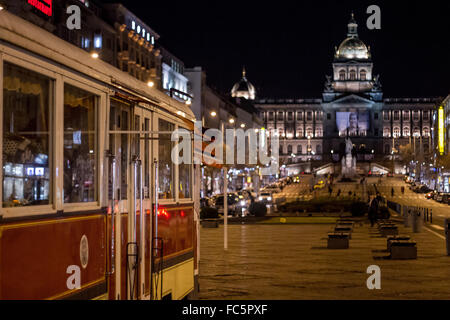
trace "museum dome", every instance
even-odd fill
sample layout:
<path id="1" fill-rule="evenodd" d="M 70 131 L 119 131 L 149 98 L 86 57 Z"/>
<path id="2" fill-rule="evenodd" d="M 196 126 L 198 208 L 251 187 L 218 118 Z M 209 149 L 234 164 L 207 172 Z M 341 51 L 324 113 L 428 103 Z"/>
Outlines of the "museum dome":
<path id="1" fill-rule="evenodd" d="M 242 77 L 240 81 L 235 84 L 232 88 L 231 92 L 231 96 L 235 98 L 244 98 L 248 100 L 254 100 L 256 95 L 256 91 L 254 86 L 246 79 L 246 72 L 244 67 L 242 74 Z"/>
<path id="2" fill-rule="evenodd" d="M 347 37 L 339 46 L 335 53 L 335 58 L 339 60 L 351 60 L 349 59 L 365 60 L 370 59 L 370 49 L 359 39 L 357 31 L 358 24 L 356 23 L 353 12 L 351 15 L 351 19 L 348 24 L 348 30 Z"/>
<path id="3" fill-rule="evenodd" d="M 367 47 L 359 38 L 349 37 L 344 40 L 340 45 L 336 53 L 336 57 L 339 59 L 369 59 L 370 55 L 369 51 Z"/>

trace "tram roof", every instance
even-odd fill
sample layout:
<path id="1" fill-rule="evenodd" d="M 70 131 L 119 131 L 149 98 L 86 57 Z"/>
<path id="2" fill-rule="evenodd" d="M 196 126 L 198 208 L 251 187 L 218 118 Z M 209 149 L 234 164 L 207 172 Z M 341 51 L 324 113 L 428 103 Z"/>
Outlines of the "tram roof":
<path id="1" fill-rule="evenodd" d="M 5 10 L 0 10 L 0 39 L 21 47 L 34 53 L 58 63 L 117 89 L 128 91 L 130 95 L 134 95 L 141 101 L 148 101 L 148 103 L 166 110 L 183 119 L 195 121 L 195 116 L 189 106 L 172 98 L 155 88 L 151 88 L 141 81 L 105 62 L 100 59 L 93 59 L 89 53 L 80 48 L 69 43 L 47 31 Z M 180 116 L 180 111 L 184 116 Z"/>

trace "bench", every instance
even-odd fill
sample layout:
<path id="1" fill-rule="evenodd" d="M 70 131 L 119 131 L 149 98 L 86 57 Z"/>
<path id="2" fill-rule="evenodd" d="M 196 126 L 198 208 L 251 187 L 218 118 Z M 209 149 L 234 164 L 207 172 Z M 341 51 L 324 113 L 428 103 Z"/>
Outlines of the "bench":
<path id="1" fill-rule="evenodd" d="M 349 247 L 349 241 L 350 235 L 349 233 L 341 232 L 334 232 L 332 233 L 328 233 L 328 237 L 327 246 L 328 249 L 348 249 Z"/>
<path id="2" fill-rule="evenodd" d="M 389 235 L 391 236 L 387 236 L 387 251 L 390 251 L 391 245 L 392 242 L 397 240 L 401 240 L 408 241 L 410 240 L 410 236 L 406 235 Z"/>
<path id="3" fill-rule="evenodd" d="M 395 240 L 391 242 L 390 251 L 390 258 L 393 259 L 417 259 L 417 247 L 416 242 L 409 240 Z"/>
<path id="4" fill-rule="evenodd" d="M 398 235 L 398 228 L 396 225 L 386 224 L 380 226 L 379 230 L 382 236 L 385 237 L 389 235 Z"/>
<path id="5" fill-rule="evenodd" d="M 353 230 L 353 227 L 348 225 L 341 225 L 339 224 L 335 226 L 334 231 L 336 233 L 348 233 L 349 235 L 350 240 L 351 238 L 351 234 Z"/>
<path id="6" fill-rule="evenodd" d="M 219 226 L 219 220 L 215 219 L 205 219 L 201 221 L 201 224 L 203 228 L 218 228 Z"/>

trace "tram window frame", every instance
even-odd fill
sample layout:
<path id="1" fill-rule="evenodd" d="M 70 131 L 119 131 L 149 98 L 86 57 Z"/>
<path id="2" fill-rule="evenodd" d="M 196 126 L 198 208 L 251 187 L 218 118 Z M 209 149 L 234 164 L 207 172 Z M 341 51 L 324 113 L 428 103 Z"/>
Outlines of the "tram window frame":
<path id="1" fill-rule="evenodd" d="M 3 181 L 4 177 L 3 170 L 0 170 L 1 180 L 0 193 L 2 196 L 2 201 L 1 212 L 4 217 L 17 217 L 41 214 L 42 212 L 51 213 L 55 212 L 54 207 L 56 200 L 54 194 L 54 186 L 56 179 L 54 172 L 55 163 L 54 159 L 55 141 L 54 137 L 55 129 L 55 113 L 57 85 L 57 80 L 51 72 L 44 68 L 31 64 L 28 62 L 16 59 L 5 55 L 3 59 L 0 56 L 0 90 L 3 94 L 4 84 L 4 72 L 6 63 L 7 64 L 48 79 L 48 108 L 47 112 L 48 130 L 48 144 L 47 157 L 49 177 L 48 178 L 48 203 L 24 206 L 13 206 L 11 207 L 3 206 Z M 4 98 L 4 94 L 0 100 L 1 120 L 0 137 L 2 144 L 2 153 L 4 146 L 3 136 Z M 3 168 L 3 159 L 0 159 L 0 164 Z"/>
<path id="2" fill-rule="evenodd" d="M 172 163 L 171 170 L 174 170 L 171 173 L 172 186 L 171 197 L 161 198 L 159 190 L 161 182 L 160 169 L 161 171 L 160 151 L 159 153 L 161 141 L 162 136 L 168 136 L 164 138 L 170 143 L 170 150 L 171 152 L 175 144 L 175 143 L 171 141 L 171 137 L 168 133 L 163 135 L 158 132 L 163 131 L 160 127 L 160 120 L 168 123 L 173 126 L 173 130 L 176 130 L 176 122 L 169 118 L 163 115 L 159 114 L 158 116 L 154 117 L 156 126 L 158 133 L 157 138 L 157 143 L 155 144 L 156 150 L 155 154 L 157 158 L 158 164 L 158 185 L 155 185 L 156 189 L 158 192 L 158 201 L 165 202 L 176 202 L 177 196 L 177 190 L 176 186 L 178 185 L 177 178 L 177 166 Z M 172 161 L 170 158 L 170 163 Z"/>
<path id="3" fill-rule="evenodd" d="M 191 141 L 191 151 L 190 149 L 191 157 L 190 155 L 191 160 L 191 164 L 183 164 L 176 165 L 177 179 L 176 198 L 178 202 L 192 202 L 193 198 L 194 173 L 193 162 L 193 152 L 194 152 L 192 140 Z M 189 175 L 190 179 L 189 184 L 190 184 L 189 191 L 189 196 L 187 197 L 180 197 L 181 190 L 180 167 L 183 165 L 185 165 L 189 167 Z M 192 137 L 192 131 L 185 127 L 178 124 L 176 124 L 176 130 L 179 129 L 184 129 L 191 133 L 190 137 Z M 182 139 L 182 135 L 180 135 L 180 137 L 179 141 L 183 140 Z M 177 151 L 178 153 L 178 148 Z"/>
<path id="4" fill-rule="evenodd" d="M 100 190 L 103 183 L 105 183 L 102 177 L 102 170 L 99 170 L 104 166 L 100 163 L 101 149 L 102 147 L 100 142 L 103 136 L 102 127 L 100 124 L 100 119 L 102 116 L 100 113 L 105 103 L 105 98 L 103 93 L 83 83 L 66 78 L 65 77 L 62 86 L 62 105 L 63 103 L 62 114 L 64 120 L 64 96 L 66 84 L 80 90 L 85 91 L 91 94 L 95 97 L 95 101 L 94 105 L 95 109 L 95 118 L 94 122 L 95 126 L 95 145 L 94 149 L 95 155 L 95 161 L 96 169 L 94 173 L 94 201 L 78 202 L 65 202 L 63 192 L 60 200 L 65 211 L 82 211 L 89 207 L 90 208 L 95 209 L 100 207 Z M 62 125 L 62 131 L 64 131 L 64 122 Z M 62 165 L 60 169 L 64 171 L 64 166 Z M 64 191 L 64 183 L 62 183 L 62 188 Z M 64 148 L 64 142 L 60 145 Z M 62 154 L 62 161 L 64 160 L 64 156 Z"/>
<path id="5" fill-rule="evenodd" d="M 194 188 L 194 171 L 193 164 L 189 165 L 191 166 L 190 174 L 191 179 L 190 198 L 180 198 L 179 195 L 179 165 L 173 164 L 174 170 L 174 197 L 172 198 L 164 199 L 160 198 L 158 193 L 158 200 L 160 204 L 187 203 L 193 202 L 194 195 L 193 197 Z M 181 128 L 188 130 L 189 132 L 193 131 L 180 124 L 179 120 L 175 117 L 169 114 L 164 113 L 156 112 L 152 120 L 153 122 L 153 127 L 158 129 L 155 130 L 160 132 L 159 120 L 163 120 L 168 122 L 174 125 L 174 130 Z M 154 156 L 158 161 L 158 165 L 160 164 L 159 151 L 159 142 L 160 144 L 159 136 L 161 135 L 157 134 L 158 138 L 155 142 L 153 152 Z M 168 137 L 169 141 L 171 140 L 170 134 Z M 193 153 L 193 146 L 191 143 L 192 151 Z M 176 143 L 171 142 L 173 146 Z M 156 187 L 159 188 L 159 186 Z"/>

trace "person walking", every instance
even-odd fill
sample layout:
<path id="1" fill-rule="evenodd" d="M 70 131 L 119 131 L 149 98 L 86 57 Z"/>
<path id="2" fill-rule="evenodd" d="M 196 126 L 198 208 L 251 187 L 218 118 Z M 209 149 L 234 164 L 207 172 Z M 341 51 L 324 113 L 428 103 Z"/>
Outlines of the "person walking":
<path id="1" fill-rule="evenodd" d="M 338 198 L 340 195 L 341 191 L 342 190 L 338 189 L 337 196 Z"/>
<path id="2" fill-rule="evenodd" d="M 371 227 L 373 227 L 375 222 L 376 222 L 378 213 L 379 203 L 379 194 L 377 194 L 377 195 L 372 201 L 370 205 L 368 216 L 369 220 L 371 224 Z"/>
<path id="3" fill-rule="evenodd" d="M 403 195 L 405 191 L 405 187 L 403 186 L 402 185 L 401 190 L 401 191 Z"/>
<path id="4" fill-rule="evenodd" d="M 328 189 L 330 197 L 331 197 L 332 193 L 332 191 L 333 191 L 331 186 L 329 186 Z"/>
<path id="5" fill-rule="evenodd" d="M 394 197 L 394 189 L 392 186 L 391 191 L 391 196 Z"/>

